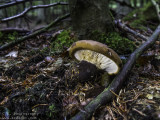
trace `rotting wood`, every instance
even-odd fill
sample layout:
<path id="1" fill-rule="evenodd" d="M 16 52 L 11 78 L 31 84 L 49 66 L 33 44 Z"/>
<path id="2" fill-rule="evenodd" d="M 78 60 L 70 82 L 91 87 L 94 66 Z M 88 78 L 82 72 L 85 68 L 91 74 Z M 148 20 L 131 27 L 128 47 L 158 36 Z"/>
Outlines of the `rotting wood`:
<path id="1" fill-rule="evenodd" d="M 75 116 L 70 119 L 73 120 L 84 120 L 89 119 L 96 109 L 105 104 L 109 102 L 115 97 L 113 93 L 111 91 L 115 92 L 116 94 L 120 90 L 126 78 L 129 74 L 131 70 L 134 65 L 134 64 L 140 55 L 146 50 L 154 44 L 158 37 L 160 33 L 160 24 L 155 31 L 152 35 L 152 36 L 148 38 L 148 40 L 133 52 L 128 59 L 128 60 L 119 74 L 117 75 L 108 88 L 104 88 L 106 89 L 100 94 L 85 107 L 83 111 L 81 111 L 75 115 Z"/>

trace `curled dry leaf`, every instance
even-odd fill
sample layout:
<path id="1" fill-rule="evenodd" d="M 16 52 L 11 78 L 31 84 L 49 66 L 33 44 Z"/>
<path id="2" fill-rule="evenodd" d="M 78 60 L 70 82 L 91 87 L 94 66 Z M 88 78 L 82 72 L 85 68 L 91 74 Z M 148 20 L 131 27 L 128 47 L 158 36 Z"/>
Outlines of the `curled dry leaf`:
<path id="1" fill-rule="evenodd" d="M 11 57 L 16 58 L 18 55 L 18 51 L 12 51 L 6 55 L 4 56 L 7 57 Z"/>

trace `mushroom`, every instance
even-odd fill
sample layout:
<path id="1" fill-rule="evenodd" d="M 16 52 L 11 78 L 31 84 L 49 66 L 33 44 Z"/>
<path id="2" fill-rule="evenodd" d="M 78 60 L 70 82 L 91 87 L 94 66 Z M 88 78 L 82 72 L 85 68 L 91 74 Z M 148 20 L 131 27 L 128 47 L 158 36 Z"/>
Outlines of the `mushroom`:
<path id="1" fill-rule="evenodd" d="M 113 49 L 108 48 L 108 46 L 96 41 L 90 40 L 80 40 L 82 41 L 78 41 L 72 44 L 70 48 L 68 49 L 70 57 L 74 58 L 79 61 L 81 61 L 83 60 L 91 63 L 95 65 L 96 67 L 105 71 L 110 75 L 114 75 L 118 73 L 122 64 L 122 62 L 120 58 L 117 54 L 117 53 L 112 50 Z"/>

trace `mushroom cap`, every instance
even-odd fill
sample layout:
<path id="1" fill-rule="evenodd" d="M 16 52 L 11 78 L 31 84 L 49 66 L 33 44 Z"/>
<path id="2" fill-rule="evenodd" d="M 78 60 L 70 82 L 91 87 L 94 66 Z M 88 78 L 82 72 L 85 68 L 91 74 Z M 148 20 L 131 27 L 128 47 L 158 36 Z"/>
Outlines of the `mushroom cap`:
<path id="1" fill-rule="evenodd" d="M 79 61 L 80 61 L 84 60 L 96 65 L 99 69 L 102 69 L 108 72 L 109 75 L 117 74 L 119 71 L 122 64 L 122 62 L 120 58 L 117 53 L 112 50 L 113 49 L 108 48 L 108 46 L 96 41 L 90 40 L 80 40 L 82 41 L 78 41 L 72 44 L 70 48 L 68 49 L 70 57 L 77 59 Z"/>

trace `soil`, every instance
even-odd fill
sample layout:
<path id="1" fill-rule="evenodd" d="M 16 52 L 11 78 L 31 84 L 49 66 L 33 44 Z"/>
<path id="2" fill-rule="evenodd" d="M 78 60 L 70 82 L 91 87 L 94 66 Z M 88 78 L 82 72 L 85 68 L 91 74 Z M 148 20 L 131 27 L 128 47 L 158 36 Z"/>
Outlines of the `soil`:
<path id="1" fill-rule="evenodd" d="M 45 47 L 49 47 L 50 39 L 48 39 L 48 34 L 44 33 L 39 37 L 32 39 L 25 42 L 8 50 L 1 52 L 0 63 L 0 119 L 15 119 L 20 120 L 24 119 L 27 120 L 31 119 L 42 120 L 58 120 L 69 119 L 75 115 L 78 111 L 82 111 L 85 106 L 101 92 L 103 91 L 104 87 L 100 85 L 99 80 L 101 75 L 99 70 L 94 66 L 84 62 L 79 63 L 66 55 L 62 54 L 51 55 L 41 50 Z M 106 105 L 102 106 L 97 110 L 95 112 L 91 119 L 100 120 L 147 120 L 159 120 L 160 118 L 160 72 L 160 60 L 156 58 L 153 54 L 158 53 L 159 55 L 159 46 L 158 50 L 156 46 L 149 49 L 145 54 L 152 53 L 153 57 L 141 57 L 137 62 L 132 70 L 119 94 L 112 102 Z M 86 74 L 86 71 L 90 71 Z M 92 80 L 92 76 L 94 76 Z"/>

